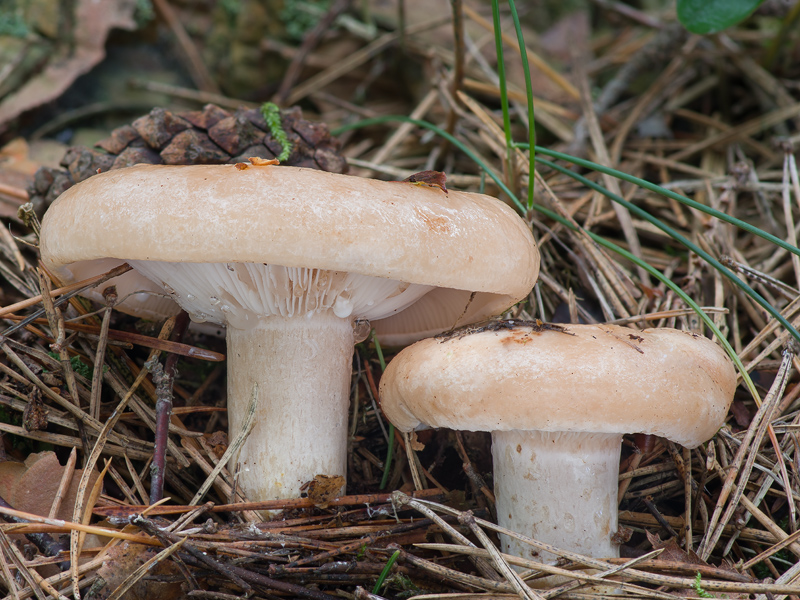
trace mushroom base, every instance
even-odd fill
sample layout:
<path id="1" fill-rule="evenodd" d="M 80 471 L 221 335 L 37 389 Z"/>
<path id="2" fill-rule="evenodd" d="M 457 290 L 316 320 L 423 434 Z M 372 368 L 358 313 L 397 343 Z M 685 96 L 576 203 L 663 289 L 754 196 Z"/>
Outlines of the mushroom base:
<path id="1" fill-rule="evenodd" d="M 258 383 L 258 404 L 254 426 L 238 456 L 239 484 L 251 501 L 298 497 L 301 486 L 318 475 L 346 477 L 347 421 L 354 340 L 351 320 L 338 318 L 329 313 L 312 313 L 302 317 L 287 318 L 275 316 L 259 319 L 254 327 L 244 330 L 229 326 L 227 330 L 228 390 L 228 410 L 231 441 L 241 431 L 254 386 Z"/>
<path id="2" fill-rule="evenodd" d="M 592 557 L 619 557 L 619 550 L 610 538 L 617 531 L 618 513 L 617 498 L 621 435 L 526 431 L 495 431 L 493 435 L 494 488 L 497 501 L 496 505 L 499 525 L 544 543 Z M 503 552 L 525 558 L 554 563 L 557 557 L 506 535 L 500 535 Z"/>

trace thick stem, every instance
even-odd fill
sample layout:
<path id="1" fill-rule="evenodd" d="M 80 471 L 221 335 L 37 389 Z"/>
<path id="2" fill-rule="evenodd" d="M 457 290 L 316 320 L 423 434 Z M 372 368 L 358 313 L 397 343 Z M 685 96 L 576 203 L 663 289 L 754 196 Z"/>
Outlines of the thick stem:
<path id="1" fill-rule="evenodd" d="M 227 330 L 228 390 L 228 409 L 231 441 L 242 428 L 246 410 L 252 396 L 254 384 L 258 383 L 259 404 L 254 427 L 239 454 L 239 484 L 251 501 L 298 497 L 301 486 L 319 474 L 344 477 L 346 473 L 347 421 L 354 340 L 351 321 L 325 313 L 312 313 L 292 318 L 273 316 L 261 319 L 253 328 L 242 330 L 229 326 Z"/>
<path id="2" fill-rule="evenodd" d="M 500 525 L 545 543 L 593 557 L 619 557 L 619 548 L 610 540 L 618 525 L 617 496 L 621 435 L 613 434 L 553 433 L 530 431 L 493 432 L 493 457 L 497 514 Z M 500 535 L 504 552 L 522 557 L 553 562 L 556 557 L 550 553 L 539 553 L 525 543 Z"/>

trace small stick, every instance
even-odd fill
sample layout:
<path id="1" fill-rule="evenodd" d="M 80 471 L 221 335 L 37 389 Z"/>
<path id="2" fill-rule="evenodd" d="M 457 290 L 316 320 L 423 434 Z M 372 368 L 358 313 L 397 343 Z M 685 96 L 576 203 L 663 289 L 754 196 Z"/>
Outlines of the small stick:
<path id="1" fill-rule="evenodd" d="M 181 445 L 191 458 L 207 476 L 211 475 L 218 461 L 213 465 L 207 461 L 201 452 L 196 440 L 184 437 L 181 441 Z M 217 476 L 214 480 L 214 485 L 221 497 L 231 499 L 229 506 L 239 506 L 244 503 L 233 504 L 237 498 L 244 498 L 240 490 L 236 490 L 227 482 L 225 477 Z M 193 509 L 194 506 L 178 507 L 161 507 L 151 514 L 179 514 Z M 135 511 L 136 507 L 115 507 L 110 514 L 117 515 L 124 517 L 130 514 L 131 509 Z M 242 512 L 246 521 L 260 522 L 262 519 L 257 514 L 245 509 L 235 512 Z"/>
<path id="2" fill-rule="evenodd" d="M 234 583 L 247 592 L 252 590 L 251 586 L 230 570 L 229 566 L 222 563 L 212 558 L 192 544 L 184 543 L 184 546 L 190 555 L 203 565 L 230 578 Z M 136 514 L 130 520 L 131 524 L 136 526 L 146 533 L 155 537 L 165 546 L 172 545 L 181 539 L 175 534 L 166 531 L 157 526 L 154 522 L 141 515 Z"/>
<path id="3" fill-rule="evenodd" d="M 50 291 L 50 296 L 53 298 L 66 294 L 76 295 L 88 288 L 94 287 L 110 279 L 121 275 L 132 269 L 127 263 L 125 263 L 105 273 Z M 37 295 L 25 300 L 0 308 L 0 316 L 4 316 L 25 308 L 35 305 L 42 302 L 42 295 Z"/>
<path id="4" fill-rule="evenodd" d="M 645 505 L 658 522 L 669 534 L 669 535 L 677 540 L 679 536 L 666 519 L 665 520 L 653 502 L 652 496 L 646 496 L 642 498 Z"/>
<path id="5" fill-rule="evenodd" d="M 767 559 L 774 554 L 795 543 L 800 539 L 800 529 L 799 529 L 787 537 L 754 557 L 743 564 L 740 569 L 746 571 L 762 561 Z"/>
<path id="6" fill-rule="evenodd" d="M 173 523 L 166 528 L 167 531 L 174 532 L 180 532 L 186 524 L 190 523 L 201 515 L 211 510 L 213 506 L 213 502 L 208 502 L 203 505 L 198 506 L 193 510 L 184 514 Z"/>
<path id="7" fill-rule="evenodd" d="M 512 569 L 483 530 L 477 526 L 472 511 L 467 511 L 458 516 L 459 523 L 468 527 L 481 543 L 484 547 L 496 568 L 510 584 L 522 600 L 543 600 L 542 596 L 526 585 L 517 572 Z"/>
<path id="8" fill-rule="evenodd" d="M 691 451 L 684 447 L 682 450 L 684 464 L 686 469 L 685 478 L 684 496 L 685 500 L 684 512 L 687 518 L 685 520 L 686 524 L 684 532 L 685 540 L 685 550 L 688 552 L 692 551 L 692 542 L 693 538 L 692 531 L 692 520 L 690 516 L 692 512 L 692 503 L 693 489 Z M 703 501 L 699 496 L 697 501 Z"/>
<path id="9" fill-rule="evenodd" d="M 400 562 L 409 564 L 434 574 L 437 578 L 486 591 L 505 593 L 514 592 L 513 588 L 506 582 L 496 580 L 465 573 L 444 566 L 432 561 L 418 557 L 401 549 Z M 465 550 L 478 552 L 463 552 L 475 560 L 486 560 L 488 553 L 480 548 L 472 547 Z M 460 551 L 464 546 L 448 544 L 447 546 Z M 396 545 L 391 544 L 387 547 L 391 549 Z"/>
<path id="10" fill-rule="evenodd" d="M 174 34 L 187 60 L 186 65 L 195 84 L 202 91 L 216 94 L 220 93 L 219 87 L 209 72 L 191 38 L 187 33 L 178 16 L 167 0 L 154 0 L 153 4 Z"/>
<path id="11" fill-rule="evenodd" d="M 492 505 L 497 504 L 493 493 L 487 486 L 483 479 L 473 466 L 464 446 L 461 431 L 455 431 L 456 442 L 456 449 L 462 461 L 462 467 L 471 483 L 490 501 Z"/>
<path id="12" fill-rule="evenodd" d="M 147 536 L 137 535 L 110 528 L 88 525 L 70 521 L 45 517 L 10 508 L 4 500 L 0 504 L 0 516 L 6 520 L 21 524 L 34 523 L 47 525 L 69 531 L 78 531 L 105 537 L 117 538 L 147 545 L 159 545 L 156 541 Z M 54 541 L 48 534 L 35 534 L 39 535 L 45 535 L 52 540 L 52 550 L 46 550 L 40 547 L 43 553 L 49 556 L 55 556 L 64 549 L 64 545 Z"/>
<path id="13" fill-rule="evenodd" d="M 62 313 L 53 301 L 50 292 L 50 279 L 41 267 L 37 272 L 42 294 L 42 302 L 49 326 L 55 338 L 55 343 L 51 349 L 57 351 L 70 395 L 74 404 L 80 407 L 80 402 L 74 374 L 65 342 L 64 322 Z"/>
<path id="14" fill-rule="evenodd" d="M 66 545 L 60 541 L 58 541 L 47 533 L 39 532 L 24 534 L 28 540 L 32 543 L 46 556 L 56 556 L 62 551 L 66 549 Z M 23 525 L 32 522 L 27 517 L 27 513 L 16 511 L 0 496 L 0 514 L 6 522 Z M 59 568 L 65 569 L 68 563 L 61 563 Z"/>
<path id="15" fill-rule="evenodd" d="M 293 561 L 284 565 L 274 565 L 274 574 L 280 574 L 287 569 L 302 567 L 303 566 L 328 560 L 349 552 L 358 551 L 361 547 L 372 543 L 380 536 L 376 535 L 370 535 L 363 538 L 350 542 L 331 550 L 326 551 L 316 555 L 309 556 L 303 559 Z"/>
<path id="16" fill-rule="evenodd" d="M 150 504 L 155 503 L 162 499 L 166 469 L 167 442 L 169 433 L 169 426 L 172 416 L 172 388 L 176 371 L 177 354 L 169 354 L 165 362 L 165 369 L 154 359 L 151 364 L 151 370 L 153 381 L 156 386 L 156 415 L 154 456 L 151 466 L 151 481 Z M 189 324 L 189 317 L 187 312 L 182 310 L 176 318 L 172 334 L 173 341 L 180 342 Z"/>
<path id="17" fill-rule="evenodd" d="M 9 567 L 5 558 L 5 553 L 0 550 L 0 569 L 2 571 L 6 585 L 11 594 L 12 600 L 20 600 L 20 598 L 15 579 L 12 576 Z"/>
<path id="18" fill-rule="evenodd" d="M 148 374 L 147 368 L 143 368 L 139 373 L 127 393 L 122 399 L 102 428 L 84 467 L 83 474 L 80 481 L 79 492 L 75 504 L 73 518 L 76 522 L 83 518 L 84 504 L 87 499 L 88 483 L 90 475 L 102 452 L 104 446 L 119 418 L 138 387 Z M 73 594 L 76 600 L 81 599 L 78 579 L 77 562 L 77 557 L 80 544 L 78 532 L 73 530 L 71 537 L 71 547 L 70 552 L 73 563 Z M 170 319 L 163 326 L 160 336 L 167 337 L 171 331 L 175 319 Z M 156 352 L 152 350 L 150 360 L 155 358 Z"/>
<path id="19" fill-rule="evenodd" d="M 45 600 L 45 596 L 42 592 L 41 584 L 42 580 L 38 573 L 34 576 L 35 570 L 26 567 L 24 557 L 19 550 L 8 538 L 4 532 L 0 532 L 0 542 L 6 551 L 17 570 L 17 573 L 22 576 L 33 591 L 39 600 Z M 64 597 L 56 592 L 56 596 L 60 600 Z"/>
<path id="20" fill-rule="evenodd" d="M 70 453 L 67 463 L 64 468 L 60 484 L 53 501 L 49 514 L 49 518 L 55 518 L 57 515 L 61 505 L 64 496 L 71 482 L 74 471 L 77 458 L 76 448 L 74 446 Z"/>
<path id="21" fill-rule="evenodd" d="M 734 459 L 733 465 L 727 473 L 705 537 L 698 553 L 702 560 L 707 560 L 722 534 L 724 526 L 730 519 L 739 503 L 748 500 L 744 493 L 744 489 L 754 465 L 758 449 L 765 433 L 769 433 L 777 454 L 777 460 L 782 463 L 781 450 L 770 425 L 787 383 L 791 361 L 795 353 L 788 347 L 784 352 L 783 360 L 772 386 L 750 425 Z M 734 481 L 741 474 L 739 485 L 733 491 Z M 786 489 L 789 494 L 792 487 L 787 485 Z M 723 508 L 728 504 L 723 515 Z M 789 510 L 794 511 L 794 505 Z M 788 479 L 784 475 L 784 482 Z M 791 497 L 789 504 L 793 504 Z"/>
<path id="22" fill-rule="evenodd" d="M 139 495 L 139 499 L 143 502 L 147 502 L 148 495 L 143 485 L 138 473 L 132 464 L 129 457 L 126 452 L 124 457 L 125 463 L 136 490 Z"/>
<path id="23" fill-rule="evenodd" d="M 10 185 L 0 182 L 0 193 L 21 201 L 24 203 L 29 200 L 29 195 L 25 189 Z"/>
<path id="24" fill-rule="evenodd" d="M 391 496 L 392 504 L 397 507 L 408 506 L 420 512 L 439 526 L 456 541 L 461 544 L 470 547 L 477 547 L 473 543 L 459 532 L 426 505 L 404 494 L 396 491 Z M 495 581 L 499 578 L 488 562 L 481 558 L 476 558 L 472 561 L 485 577 Z"/>
<path id="25" fill-rule="evenodd" d="M 163 340 L 149 336 L 118 330 L 108 329 L 108 338 L 112 342 L 142 346 L 143 347 L 213 362 L 221 362 L 225 360 L 225 355 L 214 351 L 168 340 Z M 64 322 L 65 329 L 82 333 L 86 333 L 88 338 L 92 334 L 99 333 L 100 329 L 96 326 L 71 322 Z M 45 324 L 46 320 L 36 318 L 28 323 Z M 15 315 L 8 315 L 3 318 L 21 320 L 22 318 Z M 45 335 L 42 339 L 48 339 Z"/>
<path id="26" fill-rule="evenodd" d="M 557 548 L 476 517 L 476 523 L 483 527 L 521 540 L 540 550 L 553 553 L 588 567 L 605 571 L 614 567 L 611 561 L 592 558 L 570 551 Z M 739 593 L 770 592 L 774 594 L 797 594 L 797 586 L 793 584 L 750 583 L 723 581 L 703 581 L 703 587 L 709 591 L 715 591 Z M 643 582 L 686 589 L 695 589 L 695 579 L 666 576 L 628 568 L 625 574 Z M 486 557 L 486 551 L 479 548 L 442 544 L 439 549 Z M 462 512 L 447 506 L 427 501 L 422 502 L 446 514 L 457 516 Z M 507 556 L 508 563 L 536 568 L 540 568 L 538 563 L 515 557 Z M 702 565 L 696 565 L 698 570 L 709 568 Z M 433 544 L 427 544 L 423 547 L 431 548 Z"/>
<path id="27" fill-rule="evenodd" d="M 288 510 L 310 508 L 316 506 L 311 498 L 293 498 L 254 502 L 246 502 L 213 506 L 210 512 L 226 512 L 256 510 Z M 393 493 L 381 493 L 379 494 L 363 494 L 337 497 L 329 500 L 329 506 L 348 506 L 364 504 L 369 505 L 384 504 L 391 501 Z M 142 506 L 95 507 L 93 511 L 96 515 L 104 517 L 124 518 L 141 511 L 148 507 Z M 196 506 L 182 505 L 175 506 L 160 506 L 150 511 L 151 515 L 181 514 L 194 510 Z M 411 497 L 416 499 L 425 498 L 442 497 L 442 492 L 437 489 L 427 489 L 412 493 Z"/>
<path id="28" fill-rule="evenodd" d="M 300 46 L 297 50 L 285 72 L 283 79 L 274 98 L 276 104 L 283 105 L 302 69 L 305 65 L 305 59 L 320 42 L 324 34 L 330 30 L 335 20 L 344 12 L 348 10 L 351 0 L 337 0 L 327 11 L 317 23 L 312 30 L 306 33 Z"/>
<path id="29" fill-rule="evenodd" d="M 107 303 L 102 320 L 99 338 L 95 355 L 95 359 L 91 387 L 91 393 L 89 414 L 98 419 L 100 415 L 100 398 L 102 390 L 102 380 L 103 370 L 108 339 L 108 334 L 112 309 L 117 300 L 116 286 L 110 286 L 103 291 L 103 295 Z"/>

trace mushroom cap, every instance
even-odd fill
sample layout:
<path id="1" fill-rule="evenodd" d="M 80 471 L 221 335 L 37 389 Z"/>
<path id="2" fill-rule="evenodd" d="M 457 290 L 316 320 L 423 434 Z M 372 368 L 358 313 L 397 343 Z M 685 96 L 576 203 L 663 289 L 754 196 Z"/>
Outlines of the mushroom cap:
<path id="1" fill-rule="evenodd" d="M 457 305 L 440 317 L 439 331 L 452 327 L 466 309 L 471 292 L 476 292 L 469 309 L 473 321 L 500 312 L 526 296 L 538 276 L 539 255 L 529 228 L 511 208 L 494 198 L 479 194 L 451 191 L 401 182 L 387 182 L 294 167 L 214 165 L 176 166 L 141 165 L 96 175 L 64 192 L 46 212 L 41 229 L 41 254 L 44 265 L 69 282 L 82 263 L 104 259 L 207 263 L 245 262 L 349 272 L 462 291 Z"/>
<path id="2" fill-rule="evenodd" d="M 450 336 L 423 340 L 401 351 L 389 364 L 380 382 L 381 407 L 389 420 L 402 431 L 411 431 L 423 425 L 473 431 L 535 430 L 553 432 L 646 433 L 658 435 L 692 448 L 711 438 L 724 422 L 736 388 L 736 371 L 724 351 L 712 341 L 694 333 L 666 328 L 639 330 L 612 325 L 565 325 L 563 331 L 533 326 L 502 327 L 495 324 L 474 333 L 455 332 Z"/>

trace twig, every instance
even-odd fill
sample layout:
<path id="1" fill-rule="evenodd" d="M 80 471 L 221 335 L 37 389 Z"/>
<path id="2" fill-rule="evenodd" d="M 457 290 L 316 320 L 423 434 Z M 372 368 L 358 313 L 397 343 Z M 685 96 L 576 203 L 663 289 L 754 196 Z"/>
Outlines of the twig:
<path id="1" fill-rule="evenodd" d="M 302 42 L 287 68 L 278 90 L 275 95 L 274 100 L 276 104 L 283 105 L 292 87 L 299 76 L 307 56 L 320 42 L 324 34 L 328 32 L 336 19 L 349 8 L 351 0 L 336 0 L 325 13 L 311 30 L 305 34 Z"/>
<path id="2" fill-rule="evenodd" d="M 396 42 L 399 36 L 399 32 L 385 34 L 351 55 L 344 60 L 308 79 L 302 84 L 294 88 L 291 94 L 285 100 L 286 105 L 294 105 L 311 93 L 329 84 L 350 71 L 363 64 L 383 50 Z M 449 17 L 424 22 L 408 28 L 405 32 L 408 36 L 443 25 L 448 21 Z"/>
<path id="3" fill-rule="evenodd" d="M 126 540 L 136 543 L 148 545 L 158 545 L 152 539 L 146 536 L 137 535 L 110 528 L 89 525 L 58 519 L 53 519 L 9 508 L 0 503 L 0 514 L 5 518 L 19 519 L 23 522 L 37 523 L 49 525 L 62 531 L 80 531 L 89 534 L 93 534 L 102 537 L 116 538 Z M 53 555 L 64 550 L 64 546 L 59 546 L 57 551 Z M 10 533 L 16 533 L 16 530 L 11 530 Z"/>
<path id="4" fill-rule="evenodd" d="M 428 504 L 412 498 L 401 492 L 394 492 L 391 496 L 392 504 L 396 507 L 408 506 L 420 512 L 437 524 L 449 535 L 458 542 L 466 546 L 475 547 L 474 544 L 433 511 L 429 508 Z M 480 570 L 483 575 L 491 580 L 495 580 L 499 577 L 485 560 L 479 558 L 474 560 L 476 567 Z"/>
<path id="5" fill-rule="evenodd" d="M 460 523 L 467 526 L 482 544 L 496 568 L 501 574 L 506 579 L 522 600 L 543 600 L 542 596 L 527 586 L 516 572 L 512 570 L 504 558 L 481 528 L 477 526 L 473 513 L 467 510 L 458 517 Z"/>
<path id="6" fill-rule="evenodd" d="M 104 312 L 100 329 L 100 334 L 95 355 L 95 359 L 92 379 L 91 396 L 89 413 L 95 418 L 99 419 L 100 413 L 100 401 L 102 389 L 102 379 L 111 315 L 112 310 L 117 300 L 116 286 L 111 286 L 103 291 L 103 296 L 106 301 L 107 305 Z"/>
<path id="7" fill-rule="evenodd" d="M 229 504 L 214 506 L 210 512 L 225 512 L 251 510 L 291 510 L 315 507 L 314 501 L 309 498 L 292 498 L 266 501 Z M 329 500 L 329 506 L 379 505 L 391 502 L 393 493 L 382 493 L 378 494 L 363 494 L 337 497 Z M 93 510 L 96 515 L 105 517 L 126 518 L 147 508 L 146 506 L 120 506 L 116 507 L 97 507 Z M 149 513 L 153 515 L 182 514 L 194 510 L 196 506 L 160 506 Z M 440 490 L 429 489 L 415 492 L 410 496 L 414 498 L 425 498 L 442 497 Z"/>
<path id="8" fill-rule="evenodd" d="M 22 576 L 33 591 L 39 600 L 45 600 L 45 596 L 41 587 L 41 578 L 37 573 L 34 577 L 34 570 L 26 568 L 24 563 L 24 559 L 19 550 L 8 538 L 4 532 L 0 531 L 0 544 L 14 564 L 18 573 Z M 61 595 L 56 592 L 56 595 L 61 599 Z M 15 594 L 18 598 L 18 593 L 15 589 Z"/>
<path id="9" fill-rule="evenodd" d="M 186 65 L 196 86 L 203 91 L 217 94 L 221 93 L 219 88 L 206 67 L 195 45 L 184 28 L 179 18 L 167 0 L 153 0 L 156 9 L 173 32 L 186 58 Z"/>
<path id="10" fill-rule="evenodd" d="M 166 367 L 162 368 L 156 358 L 152 359 L 150 365 L 153 381 L 156 387 L 156 420 L 154 454 L 151 466 L 151 484 L 150 501 L 152 505 L 162 499 L 163 495 L 166 467 L 167 443 L 169 432 L 169 426 L 172 416 L 172 388 L 176 370 L 178 354 L 169 354 L 165 363 Z M 180 344 L 189 322 L 188 312 L 182 310 L 176 318 L 172 334 L 173 341 Z"/>
<path id="11" fill-rule="evenodd" d="M 49 514 L 49 518 L 55 518 L 58 513 L 65 494 L 71 483 L 77 459 L 76 448 L 73 447 L 63 471 L 61 480 L 56 494 L 53 500 Z"/>
<path id="12" fill-rule="evenodd" d="M 607 561 L 589 557 L 570 551 L 557 548 L 476 517 L 475 522 L 482 527 L 520 540 L 542 551 L 552 553 L 587 567 L 605 571 L 615 567 Z M 703 587 L 711 591 L 738 593 L 754 593 L 763 592 L 797 594 L 797 586 L 780 584 L 703 581 Z M 636 580 L 657 585 L 665 585 L 682 589 L 695 589 L 695 578 L 680 578 L 649 573 L 635 569 L 627 569 L 626 575 Z M 461 511 L 439 504 L 428 501 L 418 501 L 426 506 L 433 507 L 438 511 L 454 516 L 460 515 Z M 479 555 L 485 551 L 478 549 L 461 547 L 460 552 L 467 552 Z M 527 560 L 508 556 L 507 560 L 512 564 Z M 540 564 L 532 561 L 526 561 L 523 566 L 532 566 Z"/>

